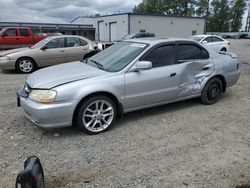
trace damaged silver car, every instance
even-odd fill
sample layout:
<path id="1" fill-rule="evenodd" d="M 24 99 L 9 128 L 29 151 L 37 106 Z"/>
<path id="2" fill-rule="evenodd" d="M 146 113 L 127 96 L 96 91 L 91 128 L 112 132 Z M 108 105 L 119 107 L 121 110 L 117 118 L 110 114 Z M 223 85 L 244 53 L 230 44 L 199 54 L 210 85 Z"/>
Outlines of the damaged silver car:
<path id="1" fill-rule="evenodd" d="M 26 117 L 39 127 L 48 128 L 63 127 L 75 125 L 81 130 L 91 134 L 96 134 L 104 131 L 110 128 L 113 124 L 117 117 L 124 113 L 191 98 L 200 97 L 202 102 L 207 105 L 215 103 L 223 92 L 238 81 L 240 74 L 238 60 L 236 54 L 225 52 L 218 53 L 208 50 L 197 42 L 191 40 L 167 38 L 163 39 L 151 38 L 145 39 L 133 39 L 120 42 L 92 57 L 82 62 L 76 62 L 59 65 L 40 70 L 30 75 L 18 94 L 18 102 L 24 110 Z"/>

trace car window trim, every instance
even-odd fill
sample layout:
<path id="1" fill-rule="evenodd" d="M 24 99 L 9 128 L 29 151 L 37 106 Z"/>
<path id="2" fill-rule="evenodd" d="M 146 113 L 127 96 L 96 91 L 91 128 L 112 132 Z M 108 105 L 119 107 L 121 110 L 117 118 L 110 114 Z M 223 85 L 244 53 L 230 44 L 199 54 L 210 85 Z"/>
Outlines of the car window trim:
<path id="1" fill-rule="evenodd" d="M 155 49 L 159 47 L 171 45 L 173 45 L 175 49 L 174 52 L 175 60 L 174 64 L 168 65 L 157 67 L 152 67 L 152 69 L 164 67 L 173 65 L 177 64 L 177 60 L 176 41 L 172 41 L 170 42 L 166 42 L 154 45 L 154 46 L 145 52 L 142 56 L 142 57 L 139 58 L 139 61 L 143 61 L 143 57 L 144 59 L 145 57 L 148 53 L 150 53 Z"/>
<path id="2" fill-rule="evenodd" d="M 209 54 L 208 50 L 198 43 L 191 41 L 177 41 L 176 44 L 176 53 L 175 51 L 176 55 L 176 63 L 179 64 L 180 64 L 179 61 L 190 61 L 193 60 L 191 61 L 198 60 L 208 60 L 210 57 L 210 52 Z M 197 47 L 206 51 L 208 55 L 208 58 L 201 59 L 199 58 L 200 59 L 195 59 L 181 60 L 177 60 L 178 53 L 177 48 L 178 50 L 178 45 L 182 45 L 180 44 L 189 45 L 187 44 L 192 45 L 193 45 Z M 182 62 L 184 63 L 186 62 Z"/>

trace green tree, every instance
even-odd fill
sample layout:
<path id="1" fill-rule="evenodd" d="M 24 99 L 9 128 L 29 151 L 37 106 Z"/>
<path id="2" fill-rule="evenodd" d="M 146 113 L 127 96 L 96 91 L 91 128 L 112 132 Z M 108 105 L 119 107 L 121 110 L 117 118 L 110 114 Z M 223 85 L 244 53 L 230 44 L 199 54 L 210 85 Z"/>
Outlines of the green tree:
<path id="1" fill-rule="evenodd" d="M 246 8 L 246 4 L 245 0 L 235 0 L 234 3 L 233 7 L 231 9 L 231 15 L 232 19 L 231 24 L 231 31 L 236 32 L 240 30 L 242 25 L 242 20 L 244 13 L 244 12 Z"/>
<path id="2" fill-rule="evenodd" d="M 226 0 L 213 0 L 211 3 L 211 9 L 210 15 L 208 18 L 208 31 L 213 32 L 227 32 L 229 31 L 229 27 L 231 20 L 229 2 Z"/>
<path id="3" fill-rule="evenodd" d="M 193 0 L 143 0 L 141 3 L 136 6 L 135 7 L 133 10 L 134 13 L 154 13 L 171 15 L 188 16 L 192 16 L 190 15 L 194 14 L 194 7 L 195 1 Z"/>

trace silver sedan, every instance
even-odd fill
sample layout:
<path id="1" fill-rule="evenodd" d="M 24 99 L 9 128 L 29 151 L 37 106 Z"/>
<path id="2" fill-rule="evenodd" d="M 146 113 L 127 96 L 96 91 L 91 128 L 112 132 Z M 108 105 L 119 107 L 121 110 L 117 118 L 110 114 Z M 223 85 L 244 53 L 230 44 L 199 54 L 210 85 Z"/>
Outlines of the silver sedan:
<path id="1" fill-rule="evenodd" d="M 225 92 L 227 87 L 234 85 L 238 81 L 240 74 L 238 60 L 236 55 L 232 53 L 221 52 L 221 54 L 208 50 L 195 41 L 180 39 L 165 39 L 150 38 L 146 39 L 127 40 L 116 44 L 87 60 L 59 65 L 47 68 L 37 71 L 29 76 L 26 82 L 18 93 L 18 103 L 23 109 L 27 118 L 39 127 L 48 128 L 63 127 L 75 125 L 81 130 L 91 134 L 96 134 L 104 131 L 110 128 L 118 117 L 123 113 L 196 97 L 200 97 L 203 103 L 208 105 L 216 103 L 221 94 Z"/>

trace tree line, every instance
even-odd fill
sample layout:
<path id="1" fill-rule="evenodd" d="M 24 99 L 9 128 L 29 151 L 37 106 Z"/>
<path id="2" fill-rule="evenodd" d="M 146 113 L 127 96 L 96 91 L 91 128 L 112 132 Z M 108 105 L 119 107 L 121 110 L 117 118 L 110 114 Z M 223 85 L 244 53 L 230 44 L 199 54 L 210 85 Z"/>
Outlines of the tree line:
<path id="1" fill-rule="evenodd" d="M 207 32 L 227 32 L 229 31 L 236 32 L 240 30 L 242 26 L 242 19 L 247 6 L 247 0 L 143 0 L 141 3 L 134 7 L 133 12 L 136 13 L 153 13 L 166 15 L 189 16 L 201 16 L 207 18 Z"/>

